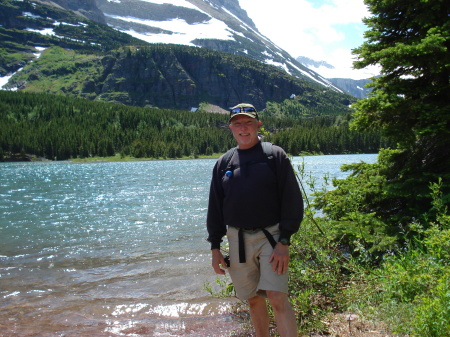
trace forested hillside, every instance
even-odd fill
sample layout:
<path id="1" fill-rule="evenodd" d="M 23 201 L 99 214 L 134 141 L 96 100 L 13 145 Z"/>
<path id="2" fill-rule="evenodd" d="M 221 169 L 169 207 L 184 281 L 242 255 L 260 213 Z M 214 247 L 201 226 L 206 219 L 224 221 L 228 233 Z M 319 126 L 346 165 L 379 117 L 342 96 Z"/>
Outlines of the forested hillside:
<path id="1" fill-rule="evenodd" d="M 58 160 L 96 156 L 112 156 L 118 154 L 125 156 L 156 158 L 176 158 L 223 153 L 235 143 L 227 126 L 227 115 L 216 113 L 132 107 L 113 103 L 97 102 L 60 95 L 0 91 L 0 157 L 7 160 L 12 154 L 29 154 L 45 158 Z M 285 148 L 293 155 L 301 153 L 362 153 L 375 152 L 383 145 L 378 133 L 362 133 L 349 131 L 347 118 L 333 117 L 310 118 L 300 119 L 264 118 L 265 129 L 270 133 L 266 138 Z"/>
<path id="2" fill-rule="evenodd" d="M 232 106 L 242 101 L 251 102 L 259 109 L 263 109 L 267 101 L 281 101 L 294 93 L 300 97 L 308 97 L 305 107 L 316 110 L 319 114 L 342 114 L 350 111 L 348 105 L 353 99 L 329 89 L 319 87 L 289 75 L 277 67 L 266 65 L 249 58 L 197 48 L 172 45 L 151 45 L 138 47 L 133 46 L 117 49 L 102 56 L 83 54 L 57 47 L 52 47 L 43 52 L 41 56 L 10 80 L 10 86 L 21 86 L 25 92 L 43 92 L 63 94 L 97 100 L 122 103 L 126 105 L 184 109 L 189 111 L 191 107 L 198 107 L 201 102 L 206 102 L 224 107 Z"/>

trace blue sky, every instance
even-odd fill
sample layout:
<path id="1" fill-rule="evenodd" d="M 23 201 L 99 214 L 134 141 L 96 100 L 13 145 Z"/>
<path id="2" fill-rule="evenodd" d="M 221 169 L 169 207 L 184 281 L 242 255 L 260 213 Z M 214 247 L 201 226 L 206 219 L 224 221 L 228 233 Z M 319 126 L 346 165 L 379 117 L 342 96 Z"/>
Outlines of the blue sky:
<path id="1" fill-rule="evenodd" d="M 317 72 L 326 77 L 339 77 L 366 78 L 377 73 L 374 69 L 356 71 L 352 69 L 353 57 L 350 50 L 361 45 L 364 41 L 363 35 L 366 28 L 362 22 L 363 18 L 370 15 L 363 0 L 275 0 L 239 0 L 240 5 L 254 22 L 261 33 L 272 40 L 277 45 L 290 53 L 293 57 L 304 56 L 320 61 L 325 61 L 336 67 L 335 74 Z M 330 70 L 321 69 L 326 72 Z"/>

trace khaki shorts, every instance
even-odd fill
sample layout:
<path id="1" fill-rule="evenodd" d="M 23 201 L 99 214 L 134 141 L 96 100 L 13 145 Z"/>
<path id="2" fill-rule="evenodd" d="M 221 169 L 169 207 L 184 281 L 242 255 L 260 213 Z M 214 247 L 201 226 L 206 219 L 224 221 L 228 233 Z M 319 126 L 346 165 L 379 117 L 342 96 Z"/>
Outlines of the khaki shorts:
<path id="1" fill-rule="evenodd" d="M 288 272 L 280 275 L 272 270 L 272 264 L 268 262 L 274 249 L 273 248 L 262 230 L 254 231 L 244 231 L 244 236 L 246 263 L 239 263 L 238 235 L 239 229 L 232 227 L 228 227 L 227 236 L 229 244 L 230 258 L 230 266 L 228 270 L 236 291 L 237 296 L 243 301 L 258 295 L 266 297 L 266 290 L 288 293 Z M 270 227 L 266 227 L 266 230 L 271 233 L 277 242 L 279 235 L 279 224 Z"/>

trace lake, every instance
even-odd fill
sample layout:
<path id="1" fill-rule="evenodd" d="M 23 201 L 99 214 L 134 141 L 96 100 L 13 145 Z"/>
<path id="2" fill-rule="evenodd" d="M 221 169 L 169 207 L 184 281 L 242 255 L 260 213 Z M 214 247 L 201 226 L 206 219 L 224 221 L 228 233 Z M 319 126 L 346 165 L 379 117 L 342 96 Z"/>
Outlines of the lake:
<path id="1" fill-rule="evenodd" d="M 0 163 L 0 329 L 4 335 L 37 336 L 222 336 L 238 326 L 229 313 L 230 301 L 212 298 L 202 287 L 207 282 L 214 282 L 216 277 L 210 265 L 210 254 L 205 225 L 210 178 L 215 159 L 199 160 L 180 160 L 92 163 L 48 162 L 18 163 Z M 344 178 L 347 174 L 338 169 L 343 164 L 364 161 L 370 163 L 375 162 L 377 154 L 293 157 L 294 167 L 303 162 L 307 171 L 320 181 L 323 176 Z"/>

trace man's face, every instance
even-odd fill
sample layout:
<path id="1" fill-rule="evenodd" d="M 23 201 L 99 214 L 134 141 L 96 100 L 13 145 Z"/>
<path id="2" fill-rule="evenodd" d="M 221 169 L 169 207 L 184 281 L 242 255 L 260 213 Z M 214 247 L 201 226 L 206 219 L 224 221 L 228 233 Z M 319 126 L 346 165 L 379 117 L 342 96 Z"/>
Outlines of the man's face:
<path id="1" fill-rule="evenodd" d="M 232 133 L 238 144 L 239 149 L 248 149 L 252 147 L 258 143 L 258 132 L 263 122 L 245 115 L 239 115 L 232 118 L 229 126 Z"/>

